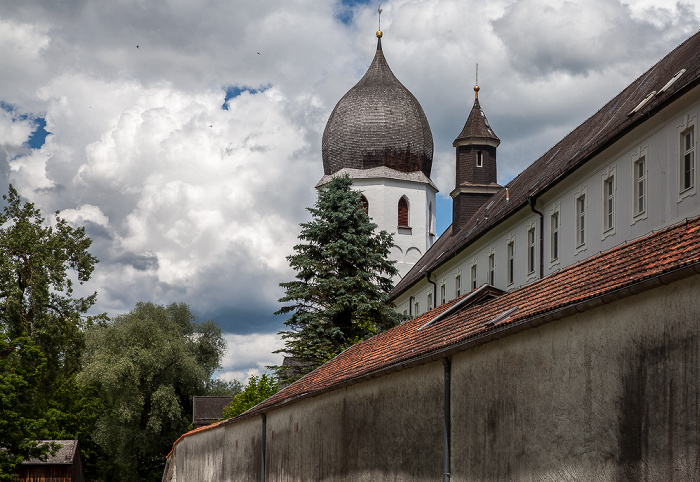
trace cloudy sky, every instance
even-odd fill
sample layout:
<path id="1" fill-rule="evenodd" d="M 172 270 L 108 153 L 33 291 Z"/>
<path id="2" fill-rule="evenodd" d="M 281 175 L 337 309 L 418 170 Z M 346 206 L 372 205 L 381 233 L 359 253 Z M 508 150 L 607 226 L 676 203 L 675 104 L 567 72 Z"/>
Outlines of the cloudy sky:
<path id="1" fill-rule="evenodd" d="M 94 241 L 92 251 L 101 261 L 86 289 L 100 297 L 94 311 L 113 315 L 131 309 L 137 301 L 187 302 L 201 319 L 215 319 L 227 335 L 229 349 L 221 376 L 242 379 L 282 359 L 269 353 L 281 345 L 275 335 L 284 320 L 272 315 L 282 293 L 277 284 L 294 278 L 285 260 L 315 199 L 314 185 L 322 175 L 320 140 L 331 108 L 368 68 L 376 48 L 377 4 L 354 0 L 63 0 L 0 1 L 0 192 L 10 183 L 46 212 L 61 211 L 63 217 L 85 228 Z M 479 63 L 480 102 L 501 142 L 499 149 L 499 182 L 505 183 L 686 38 L 700 29 L 700 1 L 542 0 L 394 0 L 382 4 L 383 49 L 392 70 L 423 104 L 436 144 L 432 177 L 441 191 L 437 225 L 442 231 L 451 221 L 449 194 L 454 182 L 454 153 L 451 143 L 462 128 L 472 104 L 475 64 Z"/>

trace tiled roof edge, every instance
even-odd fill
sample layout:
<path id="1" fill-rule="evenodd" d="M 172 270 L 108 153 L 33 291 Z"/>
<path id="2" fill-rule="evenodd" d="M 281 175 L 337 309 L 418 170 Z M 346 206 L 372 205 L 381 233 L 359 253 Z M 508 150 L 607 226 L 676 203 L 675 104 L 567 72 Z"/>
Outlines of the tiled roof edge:
<path id="1" fill-rule="evenodd" d="M 512 335 L 573 315 L 587 311 L 603 305 L 639 294 L 654 288 L 681 280 L 700 273 L 700 260 L 686 264 L 680 264 L 668 270 L 646 278 L 636 279 L 615 289 L 605 291 L 585 299 L 531 315 L 503 325 L 499 325 L 452 345 L 389 365 L 377 369 L 349 379 L 314 390 L 306 391 L 286 398 L 267 406 L 262 406 L 264 401 L 239 416 L 187 432 L 178 438 L 167 458 L 171 455 L 177 443 L 185 437 L 207 430 L 244 420 L 254 416 L 261 415 L 303 399 L 322 395 L 335 390 L 433 361 Z M 674 225 L 649 234 L 635 241 L 639 242 L 646 238 L 678 228 L 690 220 L 686 220 Z M 580 262 L 585 263 L 602 255 L 620 249 L 621 245 Z M 549 276 L 534 283 L 536 284 L 549 278 Z M 530 288 L 531 284 L 519 289 Z"/>

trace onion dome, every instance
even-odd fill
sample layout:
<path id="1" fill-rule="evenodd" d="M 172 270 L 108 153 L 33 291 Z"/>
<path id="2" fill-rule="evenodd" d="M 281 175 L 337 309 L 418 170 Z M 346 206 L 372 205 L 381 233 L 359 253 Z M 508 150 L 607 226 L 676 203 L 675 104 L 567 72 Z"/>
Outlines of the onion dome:
<path id="1" fill-rule="evenodd" d="M 433 159 L 433 138 L 425 113 L 416 98 L 392 73 L 383 55 L 381 43 L 381 32 L 379 30 L 376 54 L 368 70 L 361 80 L 342 97 L 333 110 L 325 128 L 322 141 L 322 154 L 324 174 L 329 175 L 345 168 L 358 169 L 369 169 L 377 167 L 386 167 L 402 172 L 422 171 L 429 178 Z"/>
<path id="2" fill-rule="evenodd" d="M 455 147 L 466 144 L 475 143 L 480 143 L 497 146 L 500 144 L 500 140 L 492 130 L 484 113 L 480 106 L 478 99 L 478 92 L 480 89 L 478 85 L 474 86 L 475 96 L 475 101 L 468 118 L 461 132 L 453 144 Z"/>

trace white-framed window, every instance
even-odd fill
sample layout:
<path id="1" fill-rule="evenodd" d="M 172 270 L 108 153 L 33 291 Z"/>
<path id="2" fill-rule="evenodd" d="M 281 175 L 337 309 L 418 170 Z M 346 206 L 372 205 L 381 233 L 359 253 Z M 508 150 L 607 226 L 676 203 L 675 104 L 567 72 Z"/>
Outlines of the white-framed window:
<path id="1" fill-rule="evenodd" d="M 615 230 L 615 215 L 616 205 L 615 201 L 616 189 L 616 172 L 615 167 L 612 167 L 602 174 L 602 228 L 603 238 L 614 234 Z"/>
<path id="2" fill-rule="evenodd" d="M 455 273 L 455 297 L 457 297 L 461 296 L 462 292 L 462 287 L 461 270 L 460 270 Z"/>
<path id="3" fill-rule="evenodd" d="M 695 133 L 696 117 L 686 115 L 677 130 L 679 138 L 678 143 L 678 201 L 695 194 L 697 190 L 695 153 L 696 149 L 696 137 Z"/>
<path id="4" fill-rule="evenodd" d="M 470 289 L 473 290 L 477 288 L 478 284 L 478 273 L 477 264 L 475 260 L 471 265 L 470 270 Z"/>
<path id="5" fill-rule="evenodd" d="M 434 307 L 433 304 L 433 295 L 432 291 L 431 291 L 427 293 L 427 309 L 428 311 L 432 309 Z"/>
<path id="6" fill-rule="evenodd" d="M 483 167 L 483 152 L 481 151 L 477 151 L 476 166 L 479 167 Z"/>
<path id="7" fill-rule="evenodd" d="M 587 222 L 587 186 L 581 186 L 574 194 L 574 213 L 576 225 L 575 238 L 575 252 L 578 253 L 586 249 Z"/>
<path id="8" fill-rule="evenodd" d="M 515 247 L 515 241 L 512 236 L 508 241 L 506 246 L 507 258 L 507 265 L 506 269 L 507 273 L 507 284 L 510 285 L 514 283 L 514 269 L 515 261 L 514 263 Z"/>
<path id="9" fill-rule="evenodd" d="M 488 283 L 493 286 L 495 286 L 495 254 L 492 250 L 488 257 Z"/>
<path id="10" fill-rule="evenodd" d="M 443 279 L 440 286 L 440 303 L 441 305 L 446 303 L 446 281 L 447 280 Z"/>
<path id="11" fill-rule="evenodd" d="M 420 304 L 418 299 L 417 298 L 414 302 L 414 316 L 418 316 L 420 313 Z"/>
<path id="12" fill-rule="evenodd" d="M 643 146 L 639 151 L 634 153 L 632 157 L 633 200 L 633 223 L 646 217 L 647 205 L 647 155 L 647 148 Z"/>
<path id="13" fill-rule="evenodd" d="M 532 275 L 535 271 L 536 259 L 536 227 L 533 222 L 528 228 L 527 233 L 527 267 L 528 275 Z"/>
<path id="14" fill-rule="evenodd" d="M 403 315 L 406 316 L 408 315 L 408 303 L 404 303 L 403 307 L 402 312 Z"/>
<path id="15" fill-rule="evenodd" d="M 560 240 L 560 211 L 558 203 L 550 212 L 550 262 L 554 263 L 559 260 Z"/>
<path id="16" fill-rule="evenodd" d="M 695 153 L 694 126 L 692 126 L 681 133 L 681 164 L 680 168 L 681 172 L 681 178 L 680 193 L 690 189 L 692 189 L 695 185 Z"/>

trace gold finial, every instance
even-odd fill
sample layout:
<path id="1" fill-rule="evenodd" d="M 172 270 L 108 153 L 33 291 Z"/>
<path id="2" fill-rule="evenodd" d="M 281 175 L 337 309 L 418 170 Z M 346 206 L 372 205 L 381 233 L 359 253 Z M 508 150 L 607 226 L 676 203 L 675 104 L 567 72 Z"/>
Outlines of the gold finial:
<path id="1" fill-rule="evenodd" d="M 475 87 L 474 85 L 475 97 L 477 100 L 478 98 L 478 92 L 480 89 L 480 87 L 478 85 L 478 62 L 476 65 Z"/>
<path id="2" fill-rule="evenodd" d="M 378 26 L 378 30 L 376 33 L 377 38 L 382 38 L 383 34 L 381 30 L 381 15 L 382 11 L 381 6 L 379 6 L 378 11 L 379 17 Z"/>

